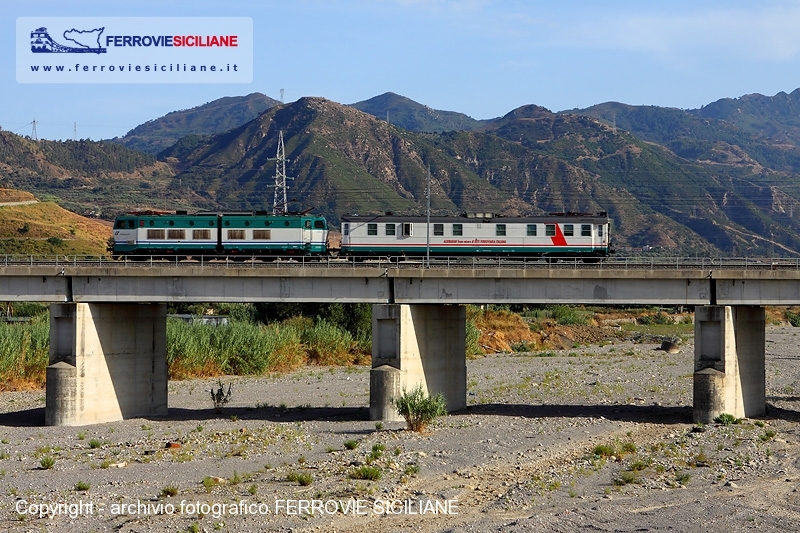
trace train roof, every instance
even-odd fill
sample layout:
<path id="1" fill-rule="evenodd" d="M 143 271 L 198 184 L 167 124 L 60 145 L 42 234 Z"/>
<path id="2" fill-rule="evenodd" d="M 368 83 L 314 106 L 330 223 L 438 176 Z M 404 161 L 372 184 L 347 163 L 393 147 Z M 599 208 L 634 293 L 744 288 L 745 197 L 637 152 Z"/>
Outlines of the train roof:
<path id="1" fill-rule="evenodd" d="M 273 214 L 265 211 L 223 211 L 219 212 L 213 211 L 190 213 L 182 210 L 174 211 L 143 210 L 141 211 L 131 211 L 117 217 L 118 218 L 127 216 L 130 217 L 162 217 L 166 218 L 173 217 L 214 217 L 218 216 L 229 217 L 237 216 L 246 217 L 292 218 L 324 218 L 320 215 L 301 213 Z"/>
<path id="2" fill-rule="evenodd" d="M 584 222 L 601 223 L 609 223 L 610 220 L 606 212 L 596 213 L 551 213 L 547 215 L 520 217 L 510 217 L 489 213 L 473 213 L 454 216 L 430 216 L 431 222 L 440 223 L 467 223 L 471 222 L 504 223 L 576 223 Z M 405 216 L 388 213 L 381 215 L 352 215 L 348 214 L 341 217 L 341 222 L 358 222 L 362 223 L 373 222 L 394 222 L 399 223 L 408 222 L 423 223 L 427 221 L 427 217 L 421 215 Z"/>

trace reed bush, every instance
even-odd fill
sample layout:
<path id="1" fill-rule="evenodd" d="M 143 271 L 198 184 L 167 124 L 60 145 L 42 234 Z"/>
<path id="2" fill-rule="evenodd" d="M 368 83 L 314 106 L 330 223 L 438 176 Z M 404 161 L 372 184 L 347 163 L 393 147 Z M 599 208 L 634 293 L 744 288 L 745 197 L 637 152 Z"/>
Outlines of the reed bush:
<path id="1" fill-rule="evenodd" d="M 269 371 L 288 370 L 302 365 L 305 361 L 305 353 L 298 328 L 292 324 L 265 326 L 243 322 L 233 322 L 226 326 L 214 326 L 206 324 L 189 324 L 180 320 L 169 319 L 167 331 L 167 356 L 171 378 L 206 377 L 223 374 L 244 375 L 260 374 Z"/>
<path id="2" fill-rule="evenodd" d="M 0 386 L 0 390 L 15 390 L 44 387 L 46 370 L 49 360 L 49 317 L 45 315 L 38 315 L 29 322 L 25 323 L 0 323 Z"/>
<path id="3" fill-rule="evenodd" d="M 353 349 L 356 343 L 351 333 L 323 319 L 318 321 L 310 328 L 305 329 L 302 333 L 302 339 L 307 348 L 309 360 L 322 365 L 345 365 L 354 363 Z"/>
<path id="4" fill-rule="evenodd" d="M 167 318 L 167 360 L 170 379 L 185 379 L 191 377 L 209 377 L 224 374 L 223 367 L 218 356 L 212 348 L 212 337 L 218 327 L 204 324 L 190 324 L 179 319 Z"/>

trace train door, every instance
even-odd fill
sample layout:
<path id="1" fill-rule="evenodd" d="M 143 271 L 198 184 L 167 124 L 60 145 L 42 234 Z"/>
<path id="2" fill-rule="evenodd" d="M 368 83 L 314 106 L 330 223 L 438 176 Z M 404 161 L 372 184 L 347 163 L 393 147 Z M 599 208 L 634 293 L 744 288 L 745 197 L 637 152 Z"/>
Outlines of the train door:
<path id="1" fill-rule="evenodd" d="M 307 249 L 310 248 L 312 240 L 312 220 L 308 219 L 303 219 L 302 224 L 302 239 L 303 247 Z"/>

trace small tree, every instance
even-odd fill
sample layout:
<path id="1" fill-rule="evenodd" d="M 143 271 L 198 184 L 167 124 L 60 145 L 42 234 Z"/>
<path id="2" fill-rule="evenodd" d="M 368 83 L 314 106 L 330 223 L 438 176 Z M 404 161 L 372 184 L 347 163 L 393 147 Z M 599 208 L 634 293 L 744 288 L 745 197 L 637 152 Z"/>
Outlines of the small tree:
<path id="1" fill-rule="evenodd" d="M 405 419 L 408 429 L 416 432 L 420 432 L 424 431 L 426 427 L 438 417 L 446 414 L 446 401 L 443 395 L 440 393 L 432 397 L 428 396 L 421 385 L 417 384 L 411 391 L 404 390 L 401 396 L 395 399 L 394 404 L 398 413 Z"/>
<path id="2" fill-rule="evenodd" d="M 223 406 L 227 404 L 230 400 L 231 396 L 231 389 L 232 385 L 230 383 L 226 393 L 224 385 L 221 380 L 217 381 L 219 386 L 217 390 L 211 389 L 210 391 L 211 397 L 214 407 L 216 413 L 221 413 Z"/>

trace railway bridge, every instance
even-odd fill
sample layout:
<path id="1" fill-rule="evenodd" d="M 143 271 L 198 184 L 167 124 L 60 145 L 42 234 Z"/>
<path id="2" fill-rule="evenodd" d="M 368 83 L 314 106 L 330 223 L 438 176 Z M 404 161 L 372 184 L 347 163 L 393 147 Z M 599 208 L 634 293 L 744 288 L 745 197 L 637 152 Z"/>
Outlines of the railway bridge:
<path id="1" fill-rule="evenodd" d="M 166 310 L 167 302 L 360 302 L 373 304 L 373 347 L 370 383 L 370 417 L 378 421 L 395 419 L 391 399 L 404 389 L 420 383 L 430 394 L 443 393 L 450 411 L 466 408 L 465 304 L 501 304 L 524 303 L 688 305 L 695 308 L 694 419 L 706 422 L 723 412 L 739 417 L 754 417 L 765 413 L 765 305 L 800 305 L 800 262 L 750 259 L 679 259 L 649 260 L 617 258 L 595 265 L 500 259 L 496 260 L 437 259 L 428 263 L 376 259 L 360 262 L 354 260 L 246 262 L 219 260 L 118 262 L 81 258 L 0 258 L 0 301 L 50 301 L 50 356 L 47 370 L 46 425 L 85 425 L 142 416 L 167 415 Z"/>

